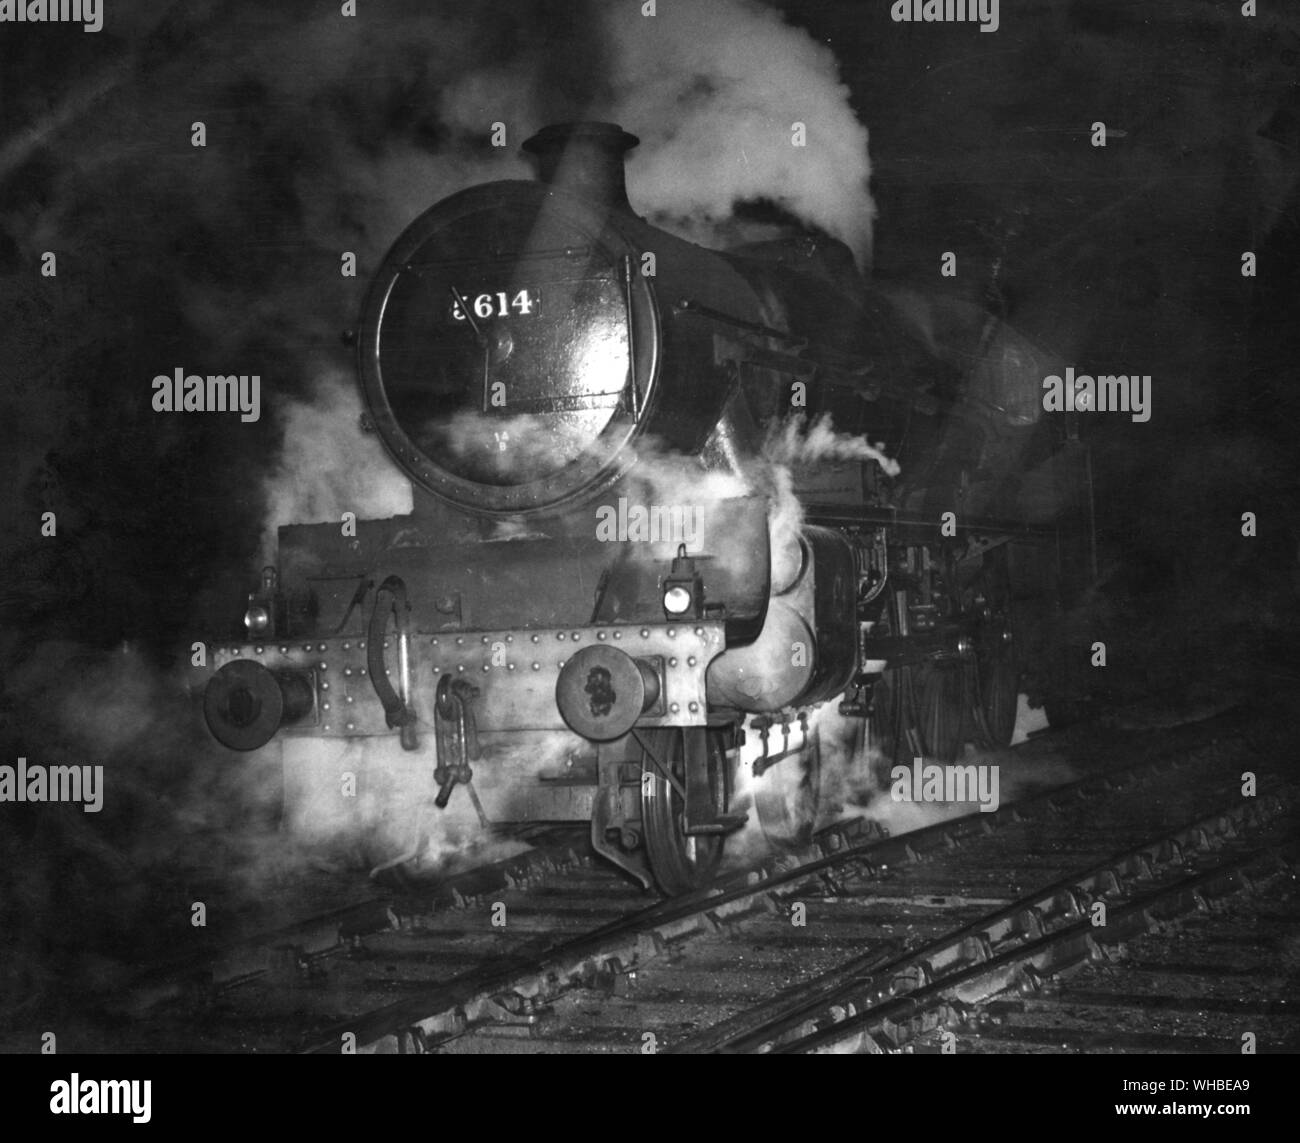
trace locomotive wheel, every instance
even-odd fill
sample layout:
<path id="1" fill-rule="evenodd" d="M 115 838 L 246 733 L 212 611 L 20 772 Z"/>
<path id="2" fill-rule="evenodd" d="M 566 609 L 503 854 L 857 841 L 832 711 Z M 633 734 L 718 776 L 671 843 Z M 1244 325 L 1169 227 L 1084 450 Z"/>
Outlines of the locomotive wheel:
<path id="1" fill-rule="evenodd" d="M 1017 715 L 1019 675 L 1013 644 L 1000 638 L 987 655 L 980 658 L 980 679 L 982 710 L 985 730 L 991 746 L 997 748 L 1009 746 L 1014 734 Z"/>
<path id="2" fill-rule="evenodd" d="M 687 757 L 706 759 L 708 782 L 716 814 L 726 813 L 728 797 L 727 759 L 722 734 L 699 727 L 670 727 L 641 731 L 642 757 L 641 807 L 646 849 L 651 872 L 663 893 L 673 895 L 688 892 L 708 882 L 723 856 L 724 837 L 721 833 L 686 835 L 683 824 L 684 799 L 678 787 L 684 788 Z M 649 752 L 670 769 L 676 785 L 667 779 Z"/>
<path id="3" fill-rule="evenodd" d="M 920 735 L 926 755 L 941 763 L 949 763 L 956 759 L 963 745 L 966 686 L 966 669 L 962 663 L 939 661 L 919 666 L 915 680 Z"/>
<path id="4" fill-rule="evenodd" d="M 874 685 L 872 695 L 872 713 L 866 721 L 866 753 L 876 784 L 881 788 L 889 788 L 891 768 L 898 762 L 910 762 L 913 753 L 908 734 L 914 720 L 908 716 L 909 707 L 915 706 L 907 700 L 911 686 L 910 668 L 902 667 L 884 671 Z"/>
<path id="5" fill-rule="evenodd" d="M 807 844 L 815 829 L 821 803 L 821 755 L 819 734 L 812 730 L 804 749 L 795 756 L 784 759 L 755 779 L 753 796 L 756 813 L 765 838 L 776 849 L 796 849 Z"/>

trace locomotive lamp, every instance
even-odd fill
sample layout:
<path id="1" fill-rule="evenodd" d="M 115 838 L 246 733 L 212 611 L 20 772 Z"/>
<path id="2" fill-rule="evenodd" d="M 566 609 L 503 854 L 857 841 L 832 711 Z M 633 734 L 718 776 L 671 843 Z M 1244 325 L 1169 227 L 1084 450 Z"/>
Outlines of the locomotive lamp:
<path id="1" fill-rule="evenodd" d="M 250 637 L 273 636 L 284 630 L 284 598 L 278 587 L 278 573 L 273 565 L 263 568 L 260 589 L 249 594 L 247 607 L 243 617 L 243 623 Z"/>
<path id="2" fill-rule="evenodd" d="M 260 635 L 266 632 L 270 626 L 270 615 L 266 608 L 254 602 L 254 596 L 250 592 L 250 602 L 243 619 L 244 624 L 250 635 Z"/>
<path id="3" fill-rule="evenodd" d="M 698 618 L 702 615 L 704 594 L 702 578 L 696 568 L 694 559 L 687 556 L 686 545 L 681 543 L 669 573 L 663 580 L 663 605 L 666 616 L 671 619 L 686 617 Z"/>

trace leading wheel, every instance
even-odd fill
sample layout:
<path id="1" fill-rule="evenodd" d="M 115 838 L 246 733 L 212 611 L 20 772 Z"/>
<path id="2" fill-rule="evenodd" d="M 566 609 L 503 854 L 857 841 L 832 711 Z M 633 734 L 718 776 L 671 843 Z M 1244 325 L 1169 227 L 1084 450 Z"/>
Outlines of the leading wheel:
<path id="1" fill-rule="evenodd" d="M 727 813 L 730 792 L 723 734 L 700 727 L 651 729 L 639 732 L 642 751 L 641 807 L 645 842 L 651 873 L 663 892 L 672 895 L 688 892 L 708 882 L 721 860 L 724 843 L 723 832 L 687 835 L 684 824 L 686 762 L 701 761 L 705 768 L 714 817 Z M 666 766 L 671 779 L 662 771 Z"/>
<path id="2" fill-rule="evenodd" d="M 979 657 L 981 705 L 988 744 L 996 749 L 1010 745 L 1015 729 L 1017 714 L 1019 676 L 1014 649 L 1008 633 L 999 632 L 986 653 Z"/>
<path id="3" fill-rule="evenodd" d="M 940 763 L 950 763 L 956 759 L 963 743 L 966 685 L 966 669 L 961 662 L 940 660 L 919 666 L 915 680 L 920 734 L 927 755 Z"/>

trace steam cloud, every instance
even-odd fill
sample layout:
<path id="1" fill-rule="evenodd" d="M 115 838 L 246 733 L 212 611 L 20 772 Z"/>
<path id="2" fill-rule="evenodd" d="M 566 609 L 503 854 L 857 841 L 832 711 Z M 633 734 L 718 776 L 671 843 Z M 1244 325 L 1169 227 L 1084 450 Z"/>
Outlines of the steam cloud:
<path id="1" fill-rule="evenodd" d="M 867 817 L 880 823 L 892 834 L 899 834 L 973 811 L 969 803 L 895 801 L 891 795 L 888 777 L 894 763 L 887 762 L 877 747 L 857 740 L 858 722 L 840 714 L 832 703 L 815 712 L 813 724 L 821 734 L 823 796 L 846 814 Z M 1055 754 L 1026 754 L 1005 750 L 978 750 L 967 746 L 968 753 L 958 759 L 956 764 L 998 766 L 1000 774 L 1000 801 L 1004 804 L 1051 786 L 1061 785 L 1079 777 L 1069 763 Z M 1047 725 L 1041 713 L 1031 710 L 1021 694 L 1014 743 L 1025 742 L 1026 733 Z"/>
<path id="2" fill-rule="evenodd" d="M 773 463 L 788 465 L 797 464 L 812 464 L 824 461 L 847 460 L 876 461 L 888 476 L 897 477 L 901 471 L 898 462 L 884 454 L 882 445 L 873 446 L 864 438 L 836 432 L 830 415 L 824 415 L 809 424 L 803 416 L 789 419 L 774 429 L 765 444 L 764 455 Z"/>
<path id="3" fill-rule="evenodd" d="M 628 178 L 632 202 L 659 224 L 707 245 L 734 231 L 733 209 L 739 201 L 768 200 L 847 243 L 863 267 L 869 262 L 874 207 L 869 194 L 868 132 L 854 115 L 833 54 L 804 31 L 787 25 L 779 12 L 751 0 L 666 5 L 653 20 L 641 17 L 635 5 L 612 6 L 607 17 L 615 48 L 614 89 L 609 116 L 631 126 L 643 142 L 629 157 Z M 795 123 L 806 126 L 806 146 L 793 145 Z"/>
<path id="4" fill-rule="evenodd" d="M 344 510 L 354 512 L 358 519 L 383 518 L 412 512 L 412 488 L 383 448 L 377 435 L 363 433 L 357 428 L 363 409 L 354 379 L 338 372 L 323 373 L 312 401 L 291 401 L 284 413 L 285 437 L 278 463 L 267 483 L 267 515 L 262 548 L 262 563 L 274 563 L 277 528 L 284 524 L 338 522 Z M 346 457 L 348 468 L 339 468 L 336 461 Z M 331 463 L 319 464 L 319 458 L 327 458 Z"/>
<path id="5" fill-rule="evenodd" d="M 820 774 L 812 785 L 797 758 L 784 759 L 755 779 L 749 764 L 760 755 L 758 733 L 749 727 L 741 756 L 733 810 L 750 813 L 746 825 L 727 841 L 726 861 L 736 867 L 771 856 L 769 844 L 755 804 L 759 794 L 779 795 L 778 802 L 791 806 L 815 789 L 818 828 L 849 817 L 876 821 L 888 835 L 900 835 L 975 811 L 969 803 L 895 801 L 891 795 L 889 776 L 892 764 L 862 733 L 862 720 L 841 715 L 835 703 L 826 703 L 809 713 L 808 732 L 819 740 Z M 1067 761 L 1055 753 L 999 750 L 968 753 L 957 763 L 999 766 L 1001 803 L 1028 796 L 1046 788 L 1066 784 L 1080 776 Z M 1014 743 L 1024 742 L 1027 734 L 1046 725 L 1041 713 L 1031 710 L 1021 694 Z M 780 750 L 783 737 L 776 729 L 770 731 L 771 751 Z"/>

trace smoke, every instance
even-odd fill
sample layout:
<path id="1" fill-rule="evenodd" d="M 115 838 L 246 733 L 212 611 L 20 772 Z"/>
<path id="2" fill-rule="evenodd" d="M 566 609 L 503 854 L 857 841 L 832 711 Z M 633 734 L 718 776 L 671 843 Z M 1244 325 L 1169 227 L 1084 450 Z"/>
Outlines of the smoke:
<path id="1" fill-rule="evenodd" d="M 446 455 L 469 461 L 489 479 L 513 478 L 534 479 L 546 472 L 553 471 L 578 458 L 591 442 L 592 434 L 585 432 L 583 422 L 566 421 L 556 424 L 543 417 L 527 414 L 512 416 L 487 415 L 471 409 L 462 409 L 442 423 L 431 423 L 417 435 L 417 442 L 427 442 L 430 455 Z"/>
<path id="2" fill-rule="evenodd" d="M 806 738 L 793 722 L 788 744 L 779 727 L 769 730 L 769 754 L 816 740 L 817 763 L 814 769 L 803 755 L 785 758 L 755 777 L 752 763 L 762 755 L 761 741 L 752 717 L 747 721 L 733 801 L 733 812 L 748 813 L 747 824 L 727 840 L 727 861 L 739 866 L 771 856 L 771 843 L 791 834 L 799 812 L 810 815 L 813 828 L 822 828 L 836 821 L 859 818 L 876 822 L 890 834 L 903 833 L 970 812 L 970 805 L 943 802 L 913 803 L 895 801 L 890 797 L 889 764 L 870 738 L 862 719 L 840 714 L 835 703 L 825 703 L 808 713 Z"/>
<path id="3" fill-rule="evenodd" d="M 799 467 L 829 460 L 874 460 L 892 477 L 900 472 L 899 464 L 863 438 L 836 432 L 829 416 L 820 417 L 810 425 L 802 415 L 780 422 L 774 422 L 756 457 L 739 472 L 706 469 L 699 458 L 677 455 L 650 438 L 643 438 L 635 444 L 635 465 L 627 480 L 631 489 L 639 490 L 644 503 L 714 505 L 731 498 L 760 494 L 767 496 L 771 561 L 771 589 L 776 595 L 792 584 L 803 562 L 799 540 L 804 521 L 803 506 L 795 491 L 795 471 Z"/>
<path id="4" fill-rule="evenodd" d="M 811 778 L 803 757 L 791 756 L 755 775 L 754 764 L 764 756 L 762 733 L 754 726 L 759 716 L 749 716 L 744 723 L 745 740 L 740 749 L 731 806 L 731 813 L 747 815 L 745 825 L 726 839 L 725 859 L 728 865 L 741 866 L 770 857 L 774 848 L 798 839 L 802 814 L 815 815 L 814 827 L 827 824 L 838 816 L 838 801 L 825 797 L 824 785 Z M 823 708 L 818 708 L 809 715 L 808 734 L 804 733 L 797 721 L 790 723 L 788 737 L 778 724 L 768 730 L 767 756 L 789 749 L 799 750 L 816 730 Z"/>
<path id="5" fill-rule="evenodd" d="M 630 484 L 640 487 L 648 502 L 663 504 L 716 504 L 724 500 L 752 494 L 756 488 L 752 476 L 728 471 L 707 469 L 697 457 L 684 456 L 668 450 L 649 438 L 642 438 L 633 445 L 634 466 L 630 475 Z"/>
<path id="6" fill-rule="evenodd" d="M 412 487 L 385 451 L 376 434 L 361 431 L 362 408 L 355 382 L 339 371 L 322 372 L 311 400 L 290 400 L 283 413 L 285 437 L 277 463 L 267 482 L 267 504 L 261 562 L 274 563 L 277 529 L 284 524 L 339 523 L 344 512 L 353 512 L 359 520 L 409 514 L 412 509 Z"/>
<path id="7" fill-rule="evenodd" d="M 879 823 L 892 836 L 973 812 L 970 802 L 912 801 L 894 799 L 891 792 L 891 772 L 895 766 L 863 732 L 862 720 L 840 714 L 835 704 L 824 704 L 810 718 L 810 730 L 818 733 L 820 749 L 822 820 L 829 821 L 836 817 L 862 817 Z M 1001 804 L 1077 779 L 1078 775 L 1066 760 L 1048 751 L 980 750 L 967 744 L 966 752 L 955 764 L 963 766 L 997 767 L 999 800 Z M 1013 743 L 1025 742 L 1028 734 L 1045 725 L 1040 713 L 1030 708 L 1021 694 Z"/>
<path id="8" fill-rule="evenodd" d="M 764 482 L 770 494 L 770 526 L 772 550 L 772 585 L 775 593 L 791 583 L 802 561 L 798 542 L 804 519 L 803 507 L 795 491 L 795 471 L 800 467 L 830 461 L 876 461 L 888 476 L 897 476 L 901 470 L 898 462 L 883 454 L 883 445 L 872 446 L 865 438 L 836 432 L 830 415 L 823 415 L 810 424 L 803 415 L 772 423 L 761 450 L 761 465 L 766 470 Z"/>
<path id="9" fill-rule="evenodd" d="M 527 848 L 524 843 L 494 836 L 479 817 L 475 803 L 465 787 L 455 787 L 445 809 L 433 804 L 437 791 L 432 779 L 435 755 L 431 726 L 419 753 L 406 753 L 394 737 L 322 740 L 313 737 L 283 740 L 275 764 L 283 762 L 286 782 L 284 836 L 311 853 L 330 856 L 344 868 L 369 870 L 374 877 L 400 866 L 407 877 L 444 876 L 469 861 L 479 864 L 507 858 Z M 516 781 L 534 781 L 537 773 L 562 767 L 565 754 L 583 745 L 569 734 L 523 734 L 519 742 L 485 744 L 484 758 L 474 761 L 475 790 L 487 805 L 489 822 L 501 802 L 495 784 L 503 774 Z"/>
<path id="10" fill-rule="evenodd" d="M 741 202 L 768 201 L 847 243 L 863 267 L 869 262 L 874 208 L 869 192 L 868 132 L 854 114 L 833 53 L 805 31 L 786 24 L 780 12 L 752 0 L 700 0 L 696 3 L 665 3 L 654 18 L 642 17 L 636 4 L 611 6 L 606 15 L 615 50 L 610 75 L 614 94 L 607 115 L 637 133 L 643 142 L 628 158 L 629 197 L 658 224 L 709 246 L 736 232 L 735 206 Z"/>
<path id="11" fill-rule="evenodd" d="M 0 744 L 6 764 L 103 766 L 102 808 L 89 814 L 77 803 L 0 804 L 0 1010 L 37 1006 L 45 995 L 114 988 L 160 948 L 200 949 L 205 933 L 188 925 L 189 906 L 198 898 L 228 919 L 231 902 L 259 901 L 285 886 L 287 845 L 276 829 L 279 777 L 218 750 L 197 723 L 189 697 L 174 675 L 132 645 L 97 651 L 69 639 L 39 642 L 6 676 L 0 711 Z"/>
<path id="12" fill-rule="evenodd" d="M 456 790 L 445 812 L 432 806 L 432 736 L 421 755 L 406 755 L 393 738 L 345 741 L 291 740 L 242 756 L 215 746 L 171 665 L 157 663 L 133 645 L 97 651 L 69 639 L 40 642 L 6 677 L 0 708 L 0 761 L 12 767 L 20 756 L 33 765 L 103 766 L 102 810 L 87 814 L 80 804 L 0 803 L 0 1015 L 36 1010 L 52 995 L 115 991 L 164 948 L 170 955 L 205 949 L 211 934 L 229 938 L 235 917 L 260 916 L 266 925 L 303 910 L 303 893 L 321 894 L 329 884 L 348 896 L 359 892 L 358 873 L 408 858 L 407 872 L 428 876 L 513 856 L 527 846 L 484 831 L 464 790 Z M 514 775 L 564 767 L 566 753 L 582 743 L 566 735 L 532 735 L 475 763 L 481 782 L 497 771 Z M 304 755 L 318 776 L 332 766 L 359 779 L 358 797 L 342 799 L 334 771 L 282 818 L 285 787 L 303 776 Z M 197 929 L 188 921 L 194 901 L 206 903 L 210 929 Z M 292 764 L 282 772 L 281 750 Z"/>
<path id="13" fill-rule="evenodd" d="M 836 432 L 831 417 L 828 413 L 810 423 L 801 415 L 775 424 L 764 445 L 763 454 L 771 463 L 786 465 L 809 465 L 821 462 L 847 460 L 876 461 L 887 476 L 897 477 L 901 471 L 900 464 L 883 453 L 884 444 L 872 445 L 865 438 Z"/>

